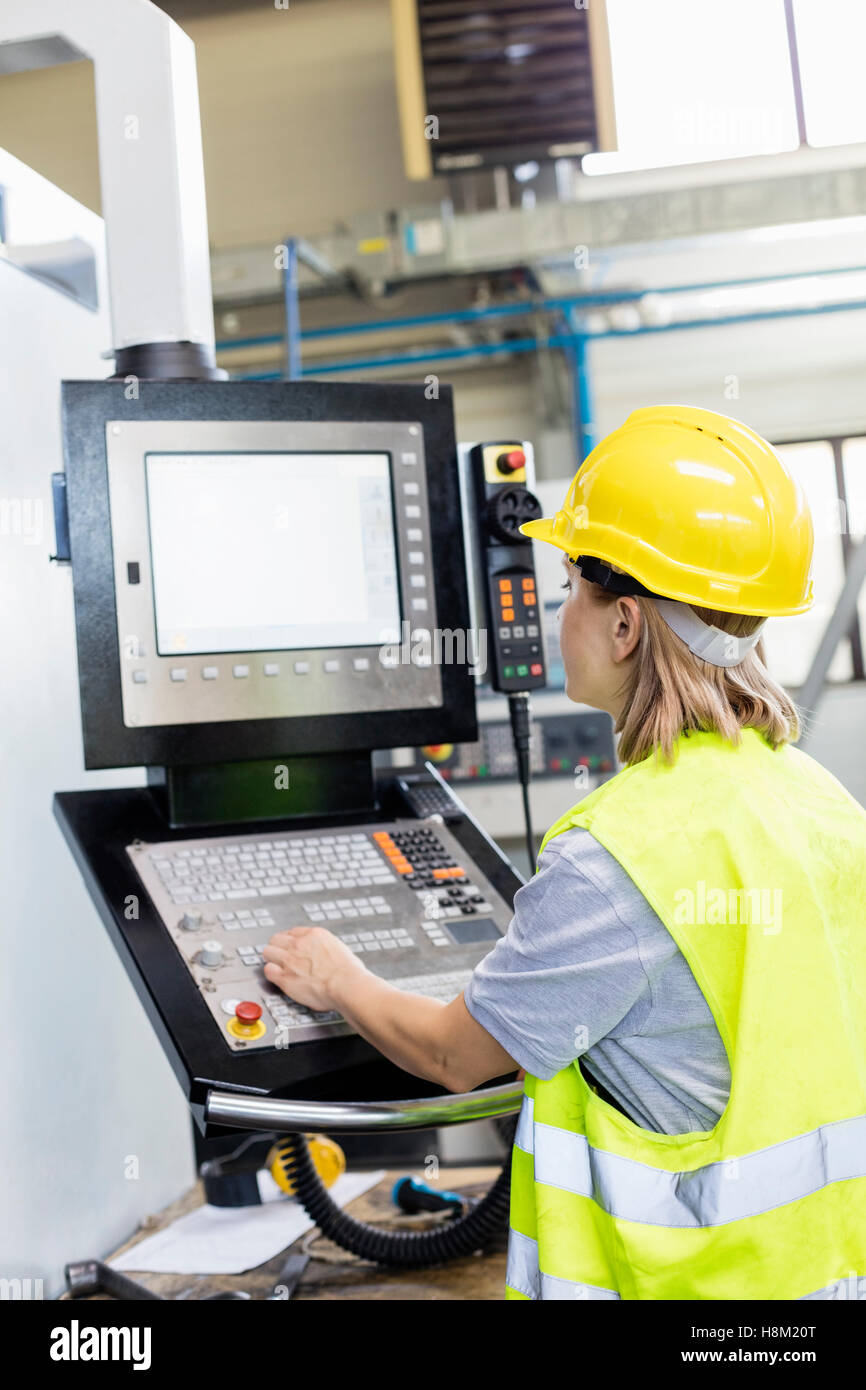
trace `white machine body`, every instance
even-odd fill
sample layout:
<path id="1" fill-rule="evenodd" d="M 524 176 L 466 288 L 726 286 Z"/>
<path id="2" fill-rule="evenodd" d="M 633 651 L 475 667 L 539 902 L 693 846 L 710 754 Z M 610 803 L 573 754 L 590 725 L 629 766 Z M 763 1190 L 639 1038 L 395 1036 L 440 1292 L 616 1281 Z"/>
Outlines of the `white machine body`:
<path id="1" fill-rule="evenodd" d="M 106 231 L 113 344 L 116 350 L 147 343 L 191 342 L 213 349 L 213 313 L 197 77 L 194 44 L 171 19 L 148 0 L 77 0 L 71 5 L 65 0 L 6 0 L 0 9 L 0 75 L 89 58 L 94 66 L 102 200 Z"/>

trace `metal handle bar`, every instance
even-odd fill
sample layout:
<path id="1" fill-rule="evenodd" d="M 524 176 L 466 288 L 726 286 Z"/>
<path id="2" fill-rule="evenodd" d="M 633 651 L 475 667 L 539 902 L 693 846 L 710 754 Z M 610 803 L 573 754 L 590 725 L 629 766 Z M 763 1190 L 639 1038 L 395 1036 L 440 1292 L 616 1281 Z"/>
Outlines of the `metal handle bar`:
<path id="1" fill-rule="evenodd" d="M 291 1133 L 317 1131 L 355 1133 L 421 1129 L 464 1123 L 511 1114 L 520 1109 L 523 1093 L 523 1082 L 513 1082 L 505 1085 L 467 1093 L 402 1100 L 371 1102 L 324 1102 L 258 1097 L 219 1091 L 209 1091 L 205 1107 L 205 1117 L 211 1123 L 246 1129 Z"/>

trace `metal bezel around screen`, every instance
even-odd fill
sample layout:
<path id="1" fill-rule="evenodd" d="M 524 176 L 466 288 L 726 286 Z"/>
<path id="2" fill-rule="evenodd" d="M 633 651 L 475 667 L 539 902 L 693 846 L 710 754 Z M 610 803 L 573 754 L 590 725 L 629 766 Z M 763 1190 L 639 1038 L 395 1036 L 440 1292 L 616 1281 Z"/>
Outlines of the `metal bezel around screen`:
<path id="1" fill-rule="evenodd" d="M 159 655 L 157 648 L 145 463 L 147 454 L 203 454 L 376 453 L 389 455 L 402 632 L 434 629 L 436 613 L 423 433 L 420 423 L 378 421 L 109 421 L 106 425 L 110 517 L 124 724 L 129 728 L 352 713 L 441 707 L 442 679 L 435 664 L 418 664 L 404 644 L 385 665 L 378 646 L 318 647 L 290 650 Z M 129 583 L 128 564 L 138 565 L 138 583 Z M 409 574 L 422 577 L 423 585 L 412 590 Z M 185 677 L 172 679 L 172 671 L 185 671 Z"/>

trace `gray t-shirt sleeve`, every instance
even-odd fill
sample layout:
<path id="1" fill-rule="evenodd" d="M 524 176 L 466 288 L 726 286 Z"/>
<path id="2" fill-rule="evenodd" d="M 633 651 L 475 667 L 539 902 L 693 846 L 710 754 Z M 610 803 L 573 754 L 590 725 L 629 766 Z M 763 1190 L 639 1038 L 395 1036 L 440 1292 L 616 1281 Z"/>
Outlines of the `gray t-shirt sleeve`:
<path id="1" fill-rule="evenodd" d="M 594 858 L 610 856 L 588 835 L 579 836 L 587 851 L 583 859 L 573 855 L 574 837 L 560 836 L 551 841 L 542 853 L 538 872 L 514 896 L 514 915 L 507 932 L 477 967 L 464 993 L 467 1010 L 500 1044 L 519 1066 L 541 1079 L 552 1078 L 628 1018 L 629 1031 L 638 1032 L 646 1021 L 652 1002 L 650 985 L 634 933 L 626 921 L 620 919 L 604 878 L 594 871 Z M 644 902 L 628 879 L 628 889 Z M 565 841 L 571 852 L 562 852 Z"/>

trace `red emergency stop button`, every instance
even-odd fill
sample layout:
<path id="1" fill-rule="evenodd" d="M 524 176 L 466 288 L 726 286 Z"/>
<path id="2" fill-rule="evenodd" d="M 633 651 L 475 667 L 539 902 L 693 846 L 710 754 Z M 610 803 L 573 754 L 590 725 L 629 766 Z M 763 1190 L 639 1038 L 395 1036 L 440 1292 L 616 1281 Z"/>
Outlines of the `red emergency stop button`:
<path id="1" fill-rule="evenodd" d="M 245 1046 L 249 1043 L 260 1040 L 267 1034 L 267 1026 L 262 1017 L 262 1007 L 254 1001 L 242 1000 L 235 1003 L 233 1016 L 228 1019 L 226 1026 L 228 1032 L 232 1037 Z"/>
<path id="2" fill-rule="evenodd" d="M 497 467 L 500 472 L 504 474 L 510 474 L 526 467 L 526 457 L 524 449 L 513 449 L 499 455 L 497 459 Z"/>
<path id="3" fill-rule="evenodd" d="M 256 1023 L 262 1016 L 262 1009 L 260 1005 L 251 1001 L 240 1001 L 235 1008 L 235 1017 L 244 1024 L 249 1025 Z"/>

